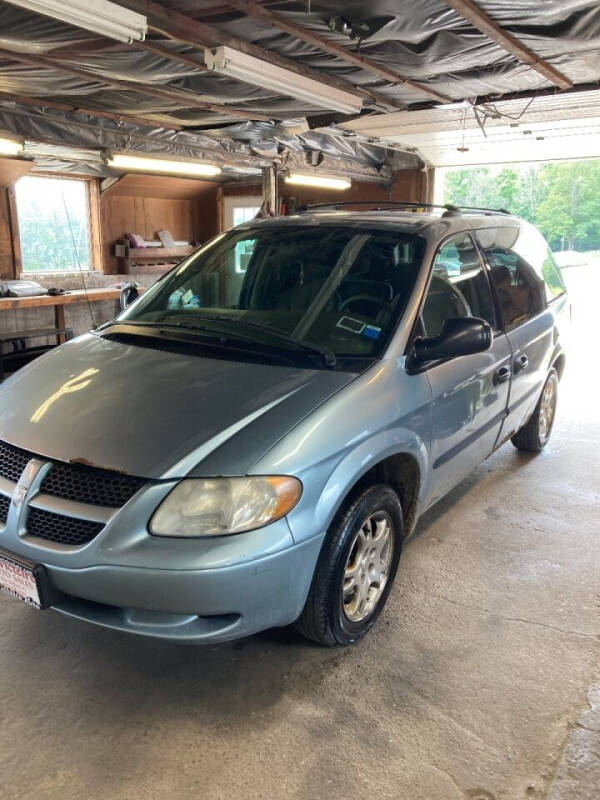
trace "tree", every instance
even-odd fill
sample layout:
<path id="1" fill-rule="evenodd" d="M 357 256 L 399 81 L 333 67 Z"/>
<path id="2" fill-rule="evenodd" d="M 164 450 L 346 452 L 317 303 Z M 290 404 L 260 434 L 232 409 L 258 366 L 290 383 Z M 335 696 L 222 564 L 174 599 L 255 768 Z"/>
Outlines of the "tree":
<path id="1" fill-rule="evenodd" d="M 539 204 L 535 220 L 539 228 L 555 247 L 560 247 L 564 238 L 569 249 L 590 249 L 600 246 L 600 161 L 576 161 L 568 163 L 545 164 L 540 170 L 540 178 L 547 183 L 548 189 L 545 199 Z"/>
<path id="2" fill-rule="evenodd" d="M 537 225 L 555 249 L 564 248 L 586 250 L 600 248 L 600 161 L 585 161 L 557 162 L 504 168 L 494 174 L 489 167 L 466 168 L 449 171 L 445 175 L 444 193 L 445 201 L 459 205 L 504 208 Z"/>
<path id="3" fill-rule="evenodd" d="M 464 206 L 489 207 L 490 203 L 494 196 L 490 186 L 490 168 L 483 167 L 481 168 L 459 169 L 446 173 L 444 188 L 444 202 Z"/>

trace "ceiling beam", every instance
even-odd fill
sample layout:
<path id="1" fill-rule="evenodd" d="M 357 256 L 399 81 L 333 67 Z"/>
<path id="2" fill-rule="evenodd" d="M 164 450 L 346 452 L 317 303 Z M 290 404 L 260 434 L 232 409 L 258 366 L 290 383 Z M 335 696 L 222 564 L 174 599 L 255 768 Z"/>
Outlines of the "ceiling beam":
<path id="1" fill-rule="evenodd" d="M 563 89 L 573 89 L 573 82 L 561 72 L 531 50 L 497 23 L 472 0 L 444 0 L 448 5 L 472 24 L 476 28 L 498 44 L 522 63 L 528 65 L 553 84 Z"/>
<path id="2" fill-rule="evenodd" d="M 152 117 L 143 117 L 126 113 L 106 112 L 95 109 L 90 109 L 76 105 L 66 104 L 49 100 L 12 93 L 5 91 L 0 91 L 0 100 L 6 100 L 23 105 L 34 106 L 40 108 L 48 108 L 69 113 L 79 113 L 97 118 L 105 118 L 118 122 L 126 122 L 153 127 L 159 126 L 172 131 L 180 131 L 186 129 L 181 124 L 171 121 L 169 117 L 158 113 Z"/>
<path id="3" fill-rule="evenodd" d="M 178 103 L 181 108 L 194 107 L 210 112 L 227 115 L 232 118 L 267 121 L 272 118 L 264 115 L 237 109 L 214 102 L 199 99 L 195 93 L 173 87 L 164 87 L 150 86 L 127 80 L 111 78 L 80 67 L 74 67 L 50 56 L 42 56 L 22 53 L 0 48 L 0 58 L 5 58 L 22 63 L 47 69 L 52 69 L 87 80 L 91 80 L 119 90 L 131 91 L 168 101 Z"/>
<path id="4" fill-rule="evenodd" d="M 52 55 L 56 57 L 79 57 L 87 55 L 91 52 L 95 53 L 124 47 L 123 43 L 118 41 L 97 37 L 89 38 L 78 42 L 60 46 L 47 51 L 48 55 Z"/>
<path id="5" fill-rule="evenodd" d="M 260 20 L 294 37 L 312 45 L 323 51 L 333 55 L 395 85 L 404 85 L 438 102 L 449 103 L 452 99 L 419 82 L 406 77 L 393 70 L 381 65 L 369 58 L 361 55 L 339 45 L 327 38 L 303 26 L 289 20 L 284 16 L 265 7 L 252 0 L 228 0 L 228 4 L 240 11 L 247 16 Z"/>
<path id="6" fill-rule="evenodd" d="M 202 7 L 194 10 L 193 14 L 195 19 L 199 19 L 212 17 L 230 13 L 231 5 L 225 2 L 215 3 L 211 5 L 207 0 L 203 0 Z M 278 0 L 277 5 L 280 6 L 285 3 L 290 4 L 296 0 Z M 271 3 L 272 5 L 272 0 L 259 0 L 259 4 L 267 5 Z"/>
<path id="7" fill-rule="evenodd" d="M 100 181 L 100 194 L 104 194 L 113 186 L 121 181 L 124 176 L 120 175 L 121 176 L 110 176 Z"/>
<path id="8" fill-rule="evenodd" d="M 51 57 L 65 59 L 75 58 L 117 49 L 124 51 L 133 47 L 146 50 L 173 61 L 193 67 L 199 71 L 207 72 L 203 56 L 183 54 L 166 47 L 155 40 L 135 41 L 127 45 L 121 42 L 97 38 L 91 38 L 84 41 L 52 49 L 45 54 Z"/>
<path id="9" fill-rule="evenodd" d="M 270 63 L 321 83 L 325 85 L 353 93 L 368 100 L 370 104 L 376 104 L 401 110 L 406 109 L 406 104 L 399 102 L 380 93 L 359 87 L 344 79 L 336 78 L 305 66 L 303 64 L 281 56 L 186 15 L 149 0 L 121 0 L 120 4 L 146 16 L 150 28 L 172 39 L 197 47 L 215 47 L 223 45 Z"/>
<path id="10" fill-rule="evenodd" d="M 195 56 L 174 51 L 164 46 L 153 40 L 146 40 L 132 43 L 137 48 L 146 50 L 168 59 L 192 67 L 201 72 L 208 72 L 204 60 L 203 55 Z"/>

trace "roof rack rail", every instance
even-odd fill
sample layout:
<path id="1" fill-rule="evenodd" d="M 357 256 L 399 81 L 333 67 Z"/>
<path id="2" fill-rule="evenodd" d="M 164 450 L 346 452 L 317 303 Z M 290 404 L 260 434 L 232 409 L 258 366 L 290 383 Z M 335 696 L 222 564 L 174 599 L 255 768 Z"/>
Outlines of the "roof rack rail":
<path id="1" fill-rule="evenodd" d="M 453 215 L 459 214 L 463 211 L 474 211 L 486 214 L 511 214 L 505 209 L 485 208 L 466 206 L 460 206 L 452 204 L 441 204 L 423 203 L 415 201 L 387 201 L 383 202 L 375 200 L 361 200 L 359 201 L 334 201 L 327 203 L 306 204 L 298 207 L 293 213 L 309 213 L 315 211 L 322 211 L 341 208 L 349 206 L 364 205 L 374 206 L 371 210 L 377 211 L 392 210 L 398 207 L 417 212 L 432 209 L 441 209 Z"/>

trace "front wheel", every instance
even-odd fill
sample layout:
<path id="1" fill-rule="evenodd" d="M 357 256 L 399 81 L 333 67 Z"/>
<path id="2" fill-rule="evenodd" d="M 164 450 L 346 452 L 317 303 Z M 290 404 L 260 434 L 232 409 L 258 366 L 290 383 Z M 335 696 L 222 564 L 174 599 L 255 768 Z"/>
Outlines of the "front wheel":
<path id="1" fill-rule="evenodd" d="M 388 486 L 376 485 L 365 490 L 334 520 L 325 539 L 305 606 L 296 626 L 303 635 L 323 645 L 348 645 L 358 640 L 372 627 L 385 604 L 395 576 L 401 551 L 403 533 L 402 510 L 397 494 Z"/>
<path id="2" fill-rule="evenodd" d="M 514 446 L 521 451 L 532 452 L 540 452 L 546 445 L 549 440 L 553 427 L 556 411 L 558 395 L 558 377 L 555 369 L 551 369 L 548 375 L 538 402 L 530 419 L 511 439 Z"/>

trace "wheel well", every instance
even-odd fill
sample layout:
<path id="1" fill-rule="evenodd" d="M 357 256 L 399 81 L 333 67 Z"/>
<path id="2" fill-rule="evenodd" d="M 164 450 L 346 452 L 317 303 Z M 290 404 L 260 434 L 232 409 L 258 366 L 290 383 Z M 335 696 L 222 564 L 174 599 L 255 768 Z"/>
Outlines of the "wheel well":
<path id="1" fill-rule="evenodd" d="M 415 521 L 420 484 L 420 471 L 416 459 L 410 455 L 405 453 L 390 456 L 374 465 L 362 476 L 348 493 L 347 500 L 349 500 L 369 486 L 380 483 L 389 485 L 398 495 L 402 507 L 405 536 L 411 531 Z"/>
<path id="2" fill-rule="evenodd" d="M 566 357 L 564 354 L 560 354 L 555 360 L 552 366 L 556 370 L 559 380 L 562 379 L 566 364 Z"/>

